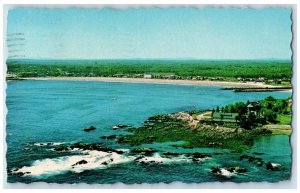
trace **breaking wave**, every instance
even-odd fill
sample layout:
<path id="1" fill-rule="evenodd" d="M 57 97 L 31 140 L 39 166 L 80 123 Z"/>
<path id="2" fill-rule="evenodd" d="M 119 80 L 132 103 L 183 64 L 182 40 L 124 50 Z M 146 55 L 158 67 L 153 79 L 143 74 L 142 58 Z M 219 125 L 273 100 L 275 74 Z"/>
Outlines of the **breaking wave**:
<path id="1" fill-rule="evenodd" d="M 92 150 L 93 151 L 84 151 L 85 155 L 79 155 L 65 156 L 57 158 L 49 159 L 49 158 L 41 160 L 35 160 L 31 166 L 24 166 L 17 170 L 11 172 L 14 174 L 20 174 L 23 176 L 30 176 L 49 175 L 53 175 L 62 173 L 67 172 L 71 172 L 80 173 L 86 170 L 97 169 L 105 168 L 113 164 L 118 164 L 128 162 L 132 160 L 133 158 L 128 157 L 118 154 L 114 152 L 109 153 L 100 151 L 96 151 Z"/>
<path id="2" fill-rule="evenodd" d="M 76 144 L 56 147 L 54 148 L 52 147 L 64 144 L 59 142 L 47 142 L 45 143 L 35 143 L 32 145 L 39 146 L 47 146 L 49 150 L 61 152 L 73 152 L 75 151 L 80 154 L 63 156 L 55 158 L 48 158 L 39 160 L 35 160 L 30 166 L 23 166 L 23 167 L 11 170 L 10 173 L 11 174 L 19 176 L 34 176 L 55 175 L 68 172 L 80 173 L 87 170 L 104 169 L 110 167 L 111 165 L 132 162 L 149 165 L 154 164 L 167 164 L 177 162 L 175 163 L 197 162 L 209 159 L 209 157 L 204 156 L 200 157 L 183 154 L 182 155 L 176 154 L 163 154 L 163 156 L 157 152 L 148 155 L 143 152 L 132 154 L 132 151 L 128 149 L 119 149 L 115 150 L 108 148 L 95 144 Z"/>

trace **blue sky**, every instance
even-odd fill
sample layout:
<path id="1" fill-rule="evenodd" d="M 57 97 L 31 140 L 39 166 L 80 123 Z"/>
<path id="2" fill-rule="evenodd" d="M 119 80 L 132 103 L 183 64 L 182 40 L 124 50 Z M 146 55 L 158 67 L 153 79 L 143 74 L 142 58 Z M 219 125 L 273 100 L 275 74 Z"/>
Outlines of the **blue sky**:
<path id="1" fill-rule="evenodd" d="M 10 57 L 21 56 L 26 58 L 71 59 L 107 59 L 148 58 L 166 58 L 179 59 L 183 58 L 202 59 L 290 59 L 291 55 L 290 43 L 292 38 L 291 27 L 291 9 L 284 8 L 246 9 L 230 8 L 225 9 L 219 8 L 170 8 L 166 9 L 156 8 L 150 8 L 119 10 L 106 8 L 102 9 L 46 9 L 18 8 L 9 11 L 7 26 L 7 43 Z"/>

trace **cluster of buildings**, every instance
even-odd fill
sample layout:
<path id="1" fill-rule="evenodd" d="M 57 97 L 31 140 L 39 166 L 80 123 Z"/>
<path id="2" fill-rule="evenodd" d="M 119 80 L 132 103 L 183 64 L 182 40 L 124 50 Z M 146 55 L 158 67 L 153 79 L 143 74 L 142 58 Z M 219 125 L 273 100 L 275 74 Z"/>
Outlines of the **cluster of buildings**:
<path id="1" fill-rule="evenodd" d="M 219 81 L 223 81 L 226 79 L 223 77 L 215 77 L 195 76 L 185 76 L 185 77 L 172 74 L 161 74 L 155 75 L 157 74 L 144 73 L 146 74 L 127 74 L 129 75 L 121 74 L 117 74 L 111 75 L 111 77 L 126 78 L 136 78 L 155 79 L 160 79 L 179 80 L 202 80 Z M 254 78 L 247 78 L 239 77 L 235 80 L 242 82 L 249 82 L 265 84 L 281 84 L 283 81 L 288 82 L 291 80 L 287 78 L 277 79 L 279 78 L 269 79 L 264 77 Z"/>
<path id="2" fill-rule="evenodd" d="M 253 82 L 257 83 L 270 84 L 280 84 L 284 81 L 286 82 L 290 82 L 291 80 L 287 78 L 277 79 L 278 78 L 270 79 L 264 77 L 254 78 L 248 78 L 238 77 L 237 80 L 243 82 Z"/>

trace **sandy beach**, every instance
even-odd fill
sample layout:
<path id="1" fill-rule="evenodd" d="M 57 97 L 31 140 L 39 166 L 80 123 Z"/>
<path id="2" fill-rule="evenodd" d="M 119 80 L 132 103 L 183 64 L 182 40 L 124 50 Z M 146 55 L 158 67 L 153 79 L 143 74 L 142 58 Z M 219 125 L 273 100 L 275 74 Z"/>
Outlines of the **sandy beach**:
<path id="1" fill-rule="evenodd" d="M 138 83 L 166 84 L 185 85 L 198 85 L 219 86 L 224 86 L 224 87 L 228 86 L 253 87 L 257 87 L 261 88 L 272 87 L 276 87 L 274 86 L 265 84 L 250 82 L 245 83 L 239 82 L 220 81 L 198 80 L 181 80 L 159 79 L 155 79 L 133 78 L 125 78 L 105 77 L 36 77 L 32 78 L 24 78 L 22 79 L 29 80 L 59 80 L 80 81 L 94 81 L 113 82 L 117 82 Z"/>

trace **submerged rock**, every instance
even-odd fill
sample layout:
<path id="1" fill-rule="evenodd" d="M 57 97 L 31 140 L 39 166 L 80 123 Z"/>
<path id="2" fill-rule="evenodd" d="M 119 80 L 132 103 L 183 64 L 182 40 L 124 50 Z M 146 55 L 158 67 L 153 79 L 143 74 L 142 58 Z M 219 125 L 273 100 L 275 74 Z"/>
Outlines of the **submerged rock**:
<path id="1" fill-rule="evenodd" d="M 110 140 L 118 138 L 117 137 L 117 135 L 111 135 L 109 136 L 103 136 L 99 137 L 102 139 L 106 139 Z"/>
<path id="2" fill-rule="evenodd" d="M 239 160 L 243 160 L 246 159 L 250 162 L 257 164 L 258 166 L 262 166 L 264 164 L 264 160 L 263 162 L 262 158 L 255 157 L 247 155 L 243 155 L 241 156 L 240 156 Z"/>
<path id="3" fill-rule="evenodd" d="M 94 130 L 96 130 L 96 127 L 92 126 L 89 127 L 84 129 L 84 131 L 88 132 Z"/>

